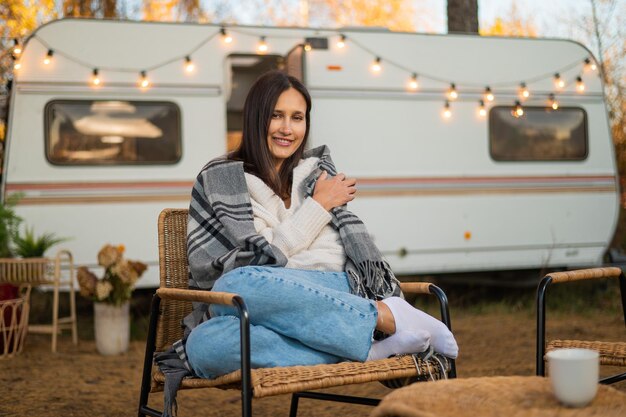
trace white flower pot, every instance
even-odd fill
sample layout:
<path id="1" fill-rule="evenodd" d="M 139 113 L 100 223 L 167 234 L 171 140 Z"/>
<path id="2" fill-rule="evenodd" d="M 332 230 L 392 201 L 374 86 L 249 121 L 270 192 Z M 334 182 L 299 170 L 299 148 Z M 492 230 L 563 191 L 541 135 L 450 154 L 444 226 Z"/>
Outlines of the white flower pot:
<path id="1" fill-rule="evenodd" d="M 111 304 L 98 302 L 94 302 L 94 320 L 96 345 L 98 352 L 104 355 L 114 355 L 122 353 L 128 349 L 130 333 L 129 303 L 128 301 L 119 306 L 116 306 Z"/>

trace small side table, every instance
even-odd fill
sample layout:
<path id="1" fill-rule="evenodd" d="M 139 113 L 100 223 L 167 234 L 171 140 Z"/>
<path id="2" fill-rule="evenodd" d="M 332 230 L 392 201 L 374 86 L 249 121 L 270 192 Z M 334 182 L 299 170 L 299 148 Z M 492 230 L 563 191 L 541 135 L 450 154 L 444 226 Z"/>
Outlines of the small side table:
<path id="1" fill-rule="evenodd" d="M 582 408 L 569 408 L 560 404 L 554 395 L 548 378 L 533 376 L 502 376 L 500 377 L 483 377 L 451 379 L 410 385 L 397 390 L 387 395 L 373 411 L 369 417 L 471 417 L 475 416 L 490 417 L 512 416 L 517 417 L 588 417 L 592 416 L 603 417 L 626 417 L 626 393 L 605 385 L 599 385 L 597 396 L 590 404 Z"/>

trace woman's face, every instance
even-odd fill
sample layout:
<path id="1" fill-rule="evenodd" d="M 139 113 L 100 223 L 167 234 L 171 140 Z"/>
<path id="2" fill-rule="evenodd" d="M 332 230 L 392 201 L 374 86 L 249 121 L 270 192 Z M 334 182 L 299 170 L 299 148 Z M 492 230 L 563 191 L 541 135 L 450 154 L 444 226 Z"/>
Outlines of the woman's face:
<path id="1" fill-rule="evenodd" d="M 303 96 L 294 88 L 289 88 L 280 95 L 278 99 L 271 118 L 267 136 L 267 141 L 269 150 L 274 160 L 276 172 L 279 170 L 284 160 L 290 157 L 301 145 L 306 132 L 306 102 Z"/>

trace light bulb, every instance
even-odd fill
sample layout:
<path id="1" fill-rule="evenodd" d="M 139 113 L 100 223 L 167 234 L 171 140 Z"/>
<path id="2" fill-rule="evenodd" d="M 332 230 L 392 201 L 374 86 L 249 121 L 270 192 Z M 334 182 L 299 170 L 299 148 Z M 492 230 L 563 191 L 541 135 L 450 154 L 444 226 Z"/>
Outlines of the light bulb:
<path id="1" fill-rule="evenodd" d="M 380 73 L 382 69 L 381 62 L 381 58 L 379 57 L 377 57 L 370 67 L 371 71 L 375 73 Z"/>
<path id="2" fill-rule="evenodd" d="M 548 100 L 550 105 L 553 110 L 557 110 L 559 108 L 559 104 L 557 100 L 556 99 L 554 94 L 550 94 L 549 96 L 549 100 Z"/>
<path id="3" fill-rule="evenodd" d="M 257 46 L 257 52 L 261 54 L 264 54 L 268 52 L 268 48 L 269 49 L 265 39 L 267 38 L 265 36 L 261 36 L 259 42 Z"/>
<path id="4" fill-rule="evenodd" d="M 312 50 L 312 48 L 311 44 L 307 42 L 307 43 L 304 44 L 304 50 L 308 52 Z"/>
<path id="5" fill-rule="evenodd" d="M 185 59 L 185 71 L 189 73 L 194 71 L 195 67 L 192 60 L 191 60 L 190 56 L 186 56 Z"/>
<path id="6" fill-rule="evenodd" d="M 19 70 L 21 67 L 22 66 L 20 62 L 18 61 L 16 61 L 14 65 L 14 70 Z"/>
<path id="7" fill-rule="evenodd" d="M 490 102 L 494 100 L 494 96 L 489 86 L 488 85 L 485 89 L 484 96 L 484 100 Z"/>
<path id="8" fill-rule="evenodd" d="M 585 85 L 582 79 L 582 77 L 578 76 L 576 79 L 576 90 L 581 93 L 584 92 L 585 88 Z"/>
<path id="9" fill-rule="evenodd" d="M 479 100 L 478 113 L 479 116 L 484 117 L 485 117 L 487 113 L 486 111 L 485 104 L 483 100 Z"/>
<path id="10" fill-rule="evenodd" d="M 19 56 L 21 54 L 22 50 L 18 39 L 16 38 L 12 41 L 14 42 L 13 53 L 15 56 Z"/>
<path id="11" fill-rule="evenodd" d="M 51 63 L 53 57 L 54 51 L 50 49 L 49 49 L 43 61 L 44 64 L 47 65 Z"/>
<path id="12" fill-rule="evenodd" d="M 447 93 L 448 97 L 450 100 L 454 100 L 458 98 L 458 93 L 456 89 L 456 87 L 454 83 L 451 83 Z"/>
<path id="13" fill-rule="evenodd" d="M 561 77 L 559 73 L 555 73 L 554 76 L 554 84 L 556 88 L 561 89 L 565 86 L 565 82 L 564 81 Z"/>
<path id="14" fill-rule="evenodd" d="M 140 74 L 140 78 L 139 83 L 140 87 L 145 88 L 149 87 L 150 86 L 150 82 L 147 76 L 147 75 L 146 71 L 141 71 Z"/>
<path id="15" fill-rule="evenodd" d="M 524 111 L 519 101 L 515 101 L 515 105 L 512 111 L 512 115 L 517 118 L 518 118 L 524 115 Z"/>
<path id="16" fill-rule="evenodd" d="M 597 67 L 596 63 L 589 58 L 586 58 L 584 61 L 584 67 L 585 71 L 594 71 L 598 68 Z"/>
<path id="17" fill-rule="evenodd" d="M 417 74 L 415 73 L 414 72 L 408 82 L 408 88 L 411 90 L 417 90 L 419 86 L 419 84 L 417 78 Z"/>
<path id="18" fill-rule="evenodd" d="M 97 68 L 96 67 L 93 71 L 91 81 L 92 85 L 97 86 L 101 85 L 101 81 L 99 77 L 99 72 Z"/>
<path id="19" fill-rule="evenodd" d="M 345 35 L 341 35 L 339 39 L 336 44 L 337 47 L 340 48 L 344 48 L 345 46 L 346 37 Z"/>
<path id="20" fill-rule="evenodd" d="M 225 28 L 221 28 L 220 30 L 222 42 L 226 44 L 228 44 L 232 43 L 233 39 L 231 35 L 227 33 Z"/>
<path id="21" fill-rule="evenodd" d="M 447 119 L 451 118 L 452 114 L 450 107 L 450 105 L 448 101 L 446 101 L 442 112 L 442 116 L 446 119 Z"/>
<path id="22" fill-rule="evenodd" d="M 519 91 L 519 95 L 520 99 L 524 100 L 530 97 L 530 93 L 525 83 L 523 81 L 520 85 Z"/>

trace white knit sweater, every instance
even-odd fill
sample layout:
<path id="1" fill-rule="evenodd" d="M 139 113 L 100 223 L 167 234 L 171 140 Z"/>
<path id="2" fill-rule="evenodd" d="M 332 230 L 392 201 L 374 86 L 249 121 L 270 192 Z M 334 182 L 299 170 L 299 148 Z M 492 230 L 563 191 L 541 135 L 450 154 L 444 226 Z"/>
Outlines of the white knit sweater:
<path id="1" fill-rule="evenodd" d="M 331 216 L 324 208 L 311 197 L 304 198 L 304 180 L 315 168 L 319 158 L 312 157 L 302 160 L 293 172 L 293 179 L 290 208 L 286 208 L 281 198 L 259 178 L 251 174 L 245 174 L 254 216 L 254 224 L 257 232 L 264 236 L 266 240 L 280 249 L 288 259 L 286 267 L 296 269 L 330 271 L 343 271 L 346 257 L 338 232 L 334 230 L 329 223 Z"/>

